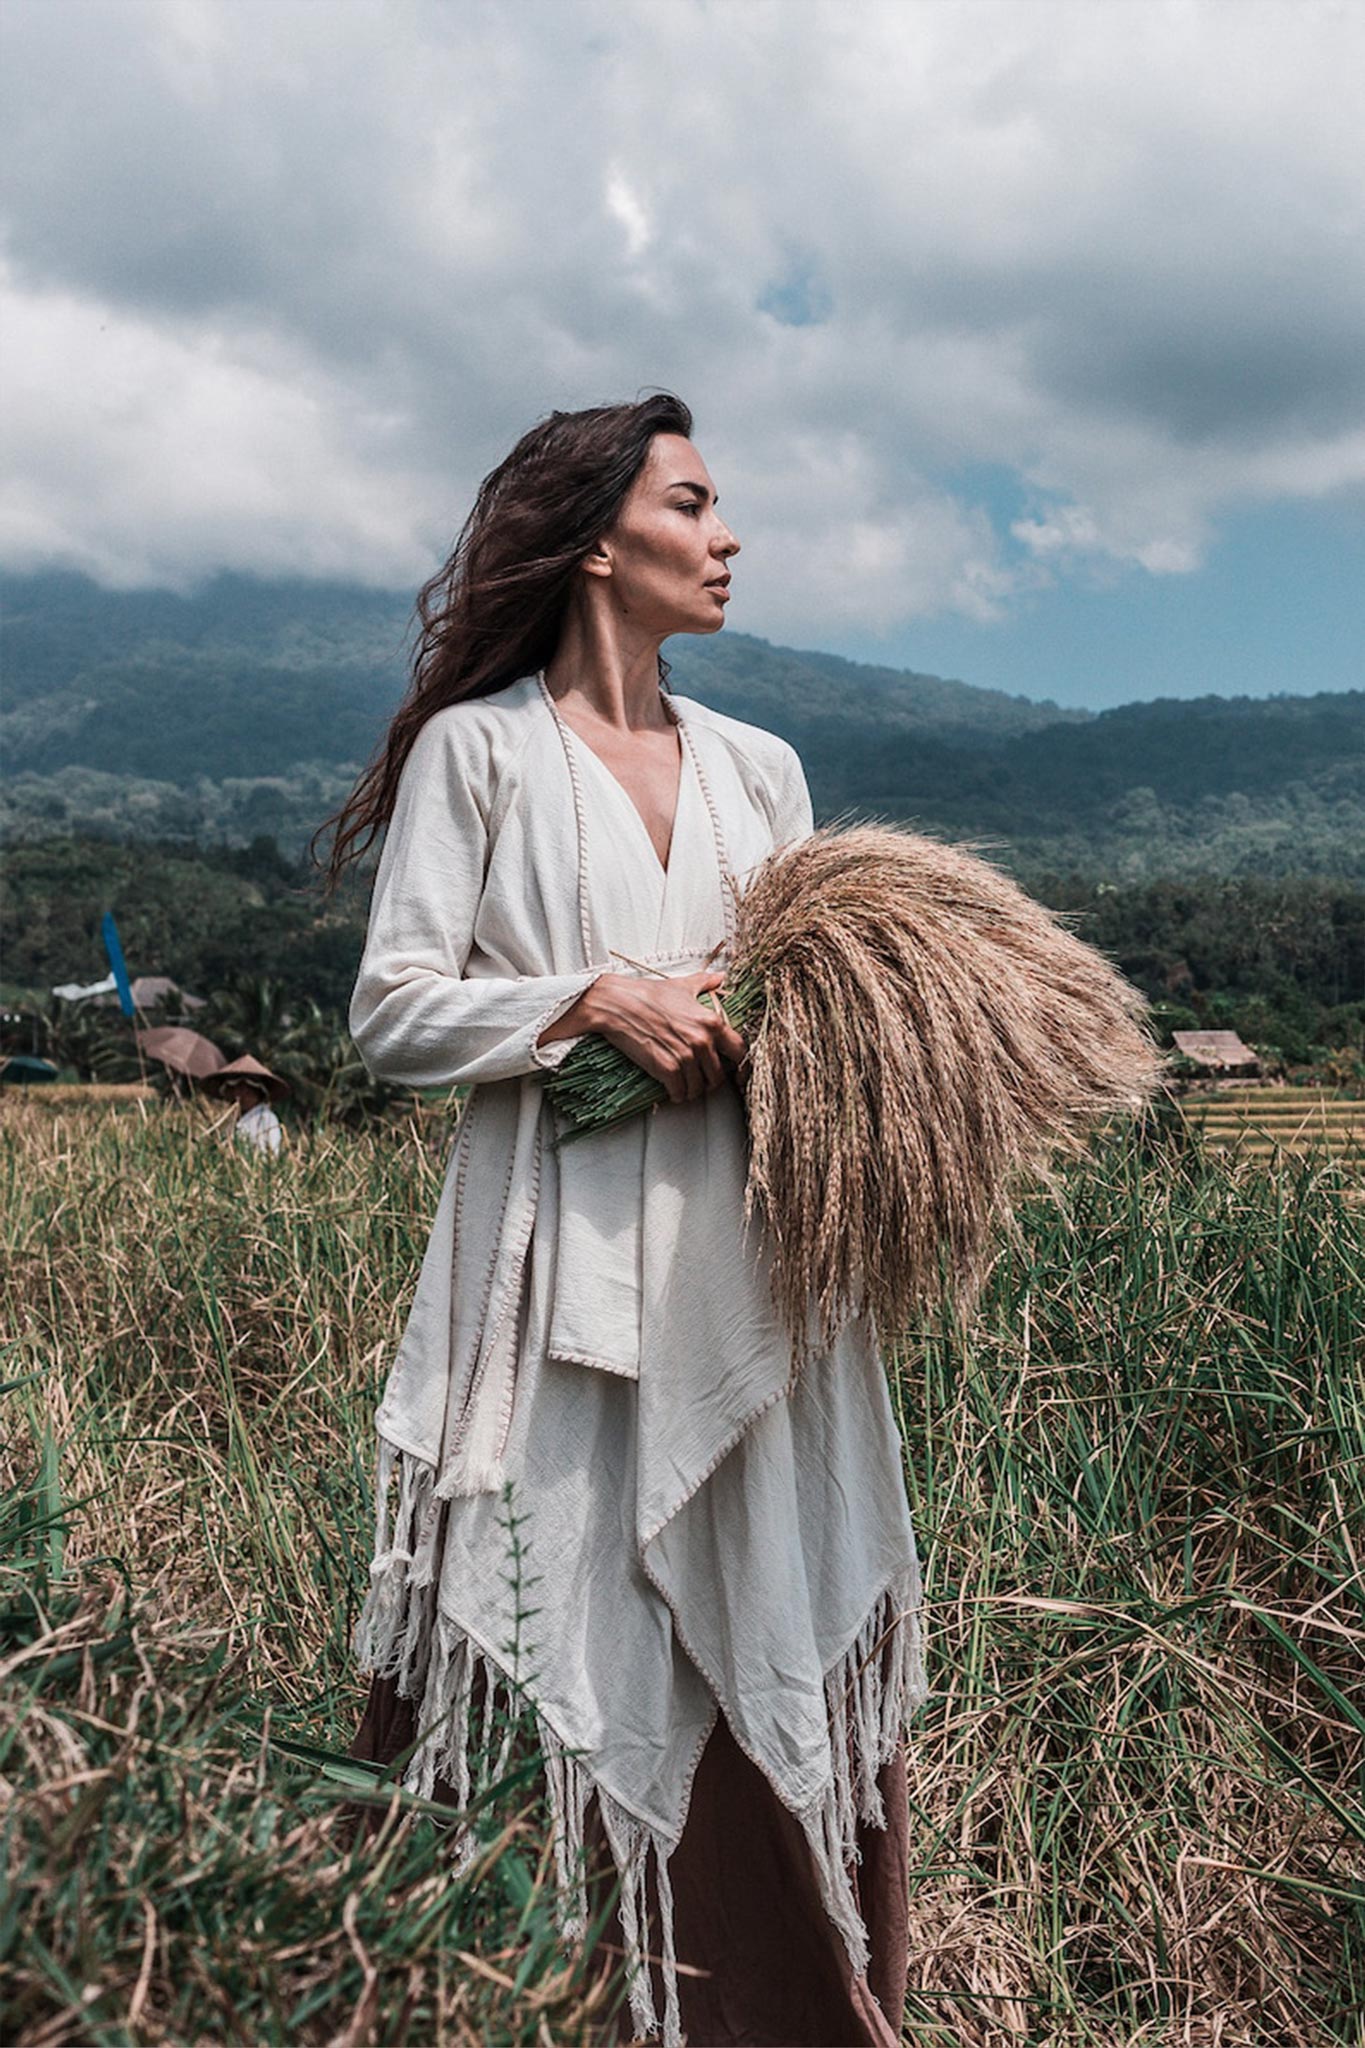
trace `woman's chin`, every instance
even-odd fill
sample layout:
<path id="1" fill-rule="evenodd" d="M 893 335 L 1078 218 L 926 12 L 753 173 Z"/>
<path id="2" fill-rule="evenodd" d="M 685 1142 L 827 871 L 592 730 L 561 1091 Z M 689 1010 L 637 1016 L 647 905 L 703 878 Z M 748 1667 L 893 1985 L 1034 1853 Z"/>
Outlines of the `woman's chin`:
<path id="1" fill-rule="evenodd" d="M 708 635 L 718 632 L 725 624 L 725 615 L 723 606 L 715 605 L 710 615 L 703 617 L 689 616 L 686 621 L 680 621 L 670 629 L 670 636 L 679 634 Z"/>

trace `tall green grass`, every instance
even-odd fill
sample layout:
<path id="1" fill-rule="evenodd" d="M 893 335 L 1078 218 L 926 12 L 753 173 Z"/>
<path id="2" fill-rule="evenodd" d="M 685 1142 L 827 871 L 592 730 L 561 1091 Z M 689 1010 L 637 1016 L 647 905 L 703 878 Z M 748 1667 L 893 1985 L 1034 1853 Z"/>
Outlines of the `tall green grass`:
<path id="1" fill-rule="evenodd" d="M 1160 1144 L 1107 1150 L 1023 1216 L 1022 1241 L 1002 1255 L 976 1331 L 926 1331 L 906 1355 L 897 1385 L 914 1511 L 927 1541 L 934 1697 L 915 1749 L 919 1836 L 914 1893 L 913 2025 L 922 2039 L 1096 2042 L 1358 2041 L 1365 2000 L 1365 1250 L 1362 1211 L 1338 1168 L 1309 1160 L 1279 1178 Z"/>
<path id="2" fill-rule="evenodd" d="M 0 1784 L 9 1886 L 0 1913 L 1 2036 L 38 2042 L 610 2040 L 615 2030 L 604 1956 L 565 1961 L 556 1946 L 534 1769 L 490 1802 L 486 1861 L 474 1884 L 453 1882 L 441 1830 L 395 1811 L 377 1845 L 346 1847 L 336 1807 L 365 1774 L 339 1765 L 363 1703 L 346 1647 L 368 1566 L 373 1409 L 406 1312 L 440 1186 L 450 1131 L 439 1117 L 376 1133 L 317 1130 L 274 1161 L 222 1143 L 181 1105 L 82 1110 L 9 1098 L 0 1109 L 0 1191 L 6 1219 L 2 1379 L 8 1563 L 0 1590 Z M 1108 1146 L 1027 1210 L 970 1332 L 942 1321 L 912 1334 L 891 1374 L 926 1572 L 932 1693 L 911 1742 L 911 2040 L 926 2043 L 1327 2043 L 1365 2040 L 1365 1211 L 1341 1169 L 1309 1158 L 1284 1174 L 1140 1139 Z"/>

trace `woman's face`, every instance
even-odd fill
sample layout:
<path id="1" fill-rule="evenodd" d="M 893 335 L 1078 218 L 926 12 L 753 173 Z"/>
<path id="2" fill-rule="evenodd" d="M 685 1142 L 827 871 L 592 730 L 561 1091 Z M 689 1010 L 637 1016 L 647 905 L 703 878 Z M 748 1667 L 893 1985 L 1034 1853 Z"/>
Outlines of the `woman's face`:
<path id="1" fill-rule="evenodd" d="M 583 567 L 591 574 L 608 577 L 610 593 L 622 617 L 645 633 L 714 633 L 723 624 L 729 586 L 728 559 L 739 551 L 739 544 L 716 510 L 716 493 L 705 465 L 693 444 L 680 435 L 660 434 L 653 438 L 646 461 L 630 490 L 615 525 Z"/>

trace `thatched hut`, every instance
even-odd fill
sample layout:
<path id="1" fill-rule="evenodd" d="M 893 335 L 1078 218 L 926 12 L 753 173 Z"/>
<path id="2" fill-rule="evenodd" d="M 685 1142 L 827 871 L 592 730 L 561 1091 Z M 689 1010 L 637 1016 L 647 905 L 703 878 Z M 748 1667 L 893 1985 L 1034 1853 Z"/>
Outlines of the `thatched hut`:
<path id="1" fill-rule="evenodd" d="M 1198 1068 L 1198 1079 L 1214 1081 L 1256 1079 L 1260 1074 L 1260 1064 L 1257 1054 L 1232 1030 L 1206 1030 L 1202 1031 L 1175 1031 L 1172 1035 L 1176 1051 Z"/>

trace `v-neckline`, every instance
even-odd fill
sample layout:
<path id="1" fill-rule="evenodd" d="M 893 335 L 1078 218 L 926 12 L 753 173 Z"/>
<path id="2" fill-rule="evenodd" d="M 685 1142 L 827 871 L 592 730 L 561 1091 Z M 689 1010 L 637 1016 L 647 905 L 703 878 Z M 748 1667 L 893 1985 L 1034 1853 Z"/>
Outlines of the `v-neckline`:
<path id="1" fill-rule="evenodd" d="M 679 767 L 669 837 L 667 862 L 662 861 L 643 815 L 628 789 L 591 744 L 564 719 L 541 671 L 536 677 L 541 691 L 557 723 L 571 742 L 577 742 L 617 789 L 635 818 L 662 880 L 667 882 L 671 874 L 683 799 L 683 785 L 688 763 L 688 748 L 681 715 L 669 703 L 661 688 L 660 693 L 668 717 L 679 734 Z"/>

